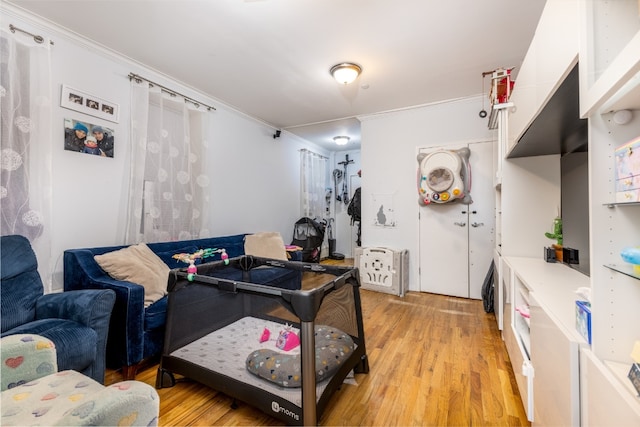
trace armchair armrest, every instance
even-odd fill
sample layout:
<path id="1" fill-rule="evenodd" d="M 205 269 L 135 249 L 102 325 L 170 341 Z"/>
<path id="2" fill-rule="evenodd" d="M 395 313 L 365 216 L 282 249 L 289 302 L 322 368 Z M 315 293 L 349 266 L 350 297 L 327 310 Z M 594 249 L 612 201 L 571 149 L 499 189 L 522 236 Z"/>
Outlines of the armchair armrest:
<path id="1" fill-rule="evenodd" d="M 157 391 L 150 385 L 140 381 L 123 381 L 107 387 L 90 396 L 90 401 L 82 405 L 83 410 L 67 411 L 66 415 L 59 421 L 57 425 L 97 425 L 112 426 L 121 425 L 126 421 L 127 425 L 158 426 L 159 408 L 160 399 Z"/>
<path id="2" fill-rule="evenodd" d="M 72 320 L 95 330 L 100 335 L 101 333 L 105 335 L 108 330 L 109 322 L 115 299 L 115 291 L 106 290 L 81 290 L 58 293 L 45 294 L 36 301 L 36 319 L 55 318 Z"/>
<path id="3" fill-rule="evenodd" d="M 41 336 L 32 334 L 17 334 L 4 337 L 0 340 L 0 352 L 2 361 L 2 365 L 0 375 L 0 389 L 3 391 L 16 386 L 48 375 L 57 372 L 57 367 L 56 352 L 54 344 L 51 340 Z"/>
<path id="4" fill-rule="evenodd" d="M 121 360 L 112 360 L 112 362 L 122 365 L 130 365 L 139 361 L 143 358 L 144 323 L 144 288 L 139 284 L 113 279 L 98 265 L 94 258 L 94 252 L 88 249 L 75 249 L 64 251 L 64 287 L 65 291 L 84 289 L 109 289 L 115 291 L 116 299 L 111 318 L 109 337 L 109 346 L 113 348 L 114 354 L 108 354 L 108 358 L 112 359 L 116 357 Z M 107 252 L 108 248 L 96 250 L 96 254 Z"/>
<path id="5" fill-rule="evenodd" d="M 114 306 L 116 295 L 113 290 L 89 290 L 68 291 L 67 292 L 47 294 L 40 297 L 36 303 L 36 319 L 55 318 L 68 319 L 93 329 L 97 336 L 96 351 L 98 356 L 92 366 L 92 372 L 87 374 L 95 378 L 103 377 L 106 364 L 105 356 L 111 317 Z"/>

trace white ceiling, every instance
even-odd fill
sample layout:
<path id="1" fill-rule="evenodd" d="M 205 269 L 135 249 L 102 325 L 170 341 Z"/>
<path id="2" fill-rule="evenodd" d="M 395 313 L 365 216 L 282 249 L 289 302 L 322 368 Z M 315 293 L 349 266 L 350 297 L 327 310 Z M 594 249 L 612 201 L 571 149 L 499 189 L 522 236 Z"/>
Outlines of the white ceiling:
<path id="1" fill-rule="evenodd" d="M 483 94 L 482 72 L 515 66 L 515 76 L 534 33 L 546 0 L 172 0 L 5 0 L 198 90 L 221 102 L 286 132 L 290 132 L 335 151 L 332 138 L 342 133 L 353 138 L 343 149 L 357 149 L 361 143 L 358 116 Z M 344 61 L 355 62 L 363 68 L 363 73 L 353 84 L 345 86 L 337 84 L 329 74 L 330 67 Z M 484 94 L 488 93 L 489 78 L 484 81 Z"/>

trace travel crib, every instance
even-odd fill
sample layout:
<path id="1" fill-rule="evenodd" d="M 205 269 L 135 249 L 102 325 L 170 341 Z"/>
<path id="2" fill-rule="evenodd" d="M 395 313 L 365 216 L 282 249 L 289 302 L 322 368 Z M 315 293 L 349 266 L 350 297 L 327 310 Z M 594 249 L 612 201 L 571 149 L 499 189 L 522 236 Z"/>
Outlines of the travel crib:
<path id="1" fill-rule="evenodd" d="M 169 277 L 167 318 L 164 347 L 156 380 L 156 388 L 174 386 L 176 374 L 192 379 L 254 406 L 268 414 L 290 425 L 316 425 L 331 397 L 351 372 L 367 373 L 369 369 L 364 335 L 359 288 L 359 275 L 356 268 L 328 266 L 311 263 L 283 261 L 247 256 L 230 259 L 229 266 L 220 261 L 199 265 L 193 280 L 189 280 L 185 268 L 172 270 Z M 289 326 L 299 331 L 300 344 L 298 348 L 300 364 L 301 388 L 284 387 L 247 371 L 247 358 L 255 350 L 268 347 L 279 351 L 274 343 L 279 331 Z M 318 324 L 345 332 L 353 340 L 354 348 L 329 378 L 316 383 L 316 340 L 314 333 Z M 251 283 L 251 272 L 264 266 L 297 270 L 303 275 L 301 290 L 282 289 L 274 286 Z M 227 269 L 242 269 L 245 273 L 242 281 L 221 279 Z M 260 344 L 261 334 L 268 329 L 273 339 Z"/>

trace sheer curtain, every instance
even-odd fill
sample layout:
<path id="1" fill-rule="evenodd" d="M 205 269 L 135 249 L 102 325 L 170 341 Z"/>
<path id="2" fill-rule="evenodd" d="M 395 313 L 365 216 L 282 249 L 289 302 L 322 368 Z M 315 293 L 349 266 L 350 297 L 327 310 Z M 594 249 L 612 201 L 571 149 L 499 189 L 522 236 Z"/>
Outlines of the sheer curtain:
<path id="1" fill-rule="evenodd" d="M 62 147 L 62 143 L 56 145 L 51 136 L 51 117 L 52 107 L 51 90 L 50 43 L 48 39 L 39 44 L 23 34 L 1 30 L 0 35 L 0 97 L 1 101 L 0 166 L 1 174 L 0 193 L 1 235 L 19 234 L 28 238 L 37 256 L 39 271 L 47 293 L 52 292 L 51 229 L 51 167 L 52 145 Z"/>
<path id="2" fill-rule="evenodd" d="M 300 211 L 302 217 L 308 217 L 318 219 L 328 219 L 326 208 L 327 168 L 327 158 L 303 148 L 301 151 L 301 182 Z"/>
<path id="3" fill-rule="evenodd" d="M 209 236 L 208 212 L 210 179 L 206 165 L 208 139 L 210 135 L 210 113 L 205 109 L 186 102 L 183 98 L 167 93 L 145 81 L 131 79 L 132 96 L 131 143 L 132 148 L 128 216 L 125 239 L 127 244 L 146 242 L 185 240 Z"/>

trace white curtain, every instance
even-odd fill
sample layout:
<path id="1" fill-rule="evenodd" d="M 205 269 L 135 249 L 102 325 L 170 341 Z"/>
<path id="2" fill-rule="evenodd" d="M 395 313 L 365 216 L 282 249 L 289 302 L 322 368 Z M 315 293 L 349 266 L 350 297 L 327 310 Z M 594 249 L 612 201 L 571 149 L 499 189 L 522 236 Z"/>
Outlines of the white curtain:
<path id="1" fill-rule="evenodd" d="M 39 45 L 34 39 L 19 32 L 13 34 L 3 29 L 0 34 L 0 84 L 1 112 L 0 155 L 1 177 L 0 195 L 1 229 L 2 235 L 20 234 L 28 238 L 36 254 L 40 274 L 47 294 L 52 291 L 51 230 L 51 166 L 52 146 L 63 148 L 63 141 L 52 140 L 51 114 L 52 110 L 51 87 L 50 42 L 47 38 Z"/>
<path id="2" fill-rule="evenodd" d="M 208 208 L 210 179 L 206 165 L 208 140 L 210 136 L 210 113 L 204 107 L 197 107 L 178 96 L 169 94 L 145 81 L 131 79 L 131 86 L 131 143 L 132 151 L 128 217 L 125 240 L 127 244 L 194 239 L 209 236 Z"/>
<path id="3" fill-rule="evenodd" d="M 326 198 L 327 184 L 327 167 L 328 159 L 325 157 L 302 148 L 301 152 L 301 181 L 300 212 L 302 217 L 307 217 L 317 219 L 328 219 Z"/>

